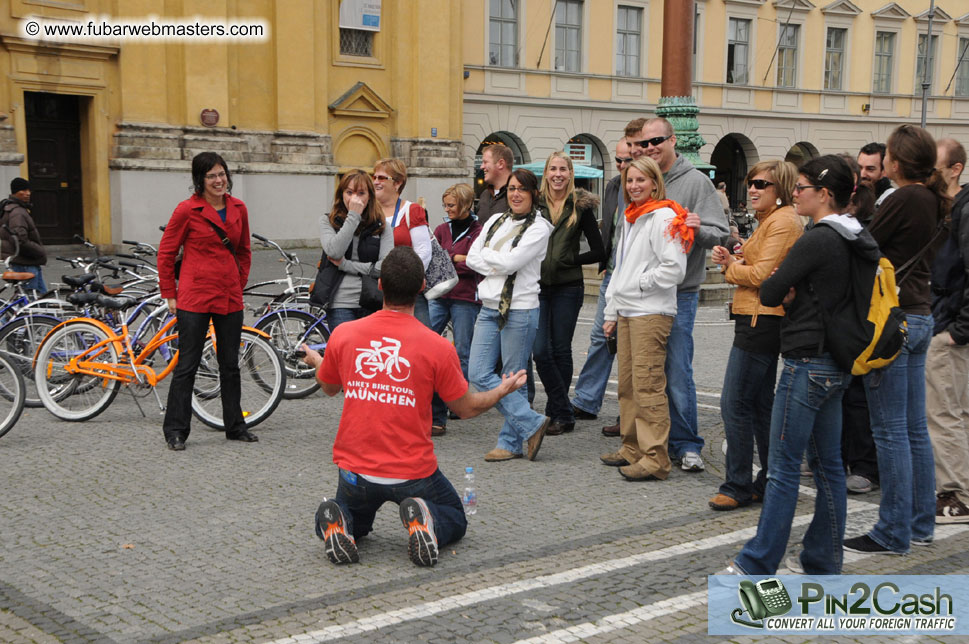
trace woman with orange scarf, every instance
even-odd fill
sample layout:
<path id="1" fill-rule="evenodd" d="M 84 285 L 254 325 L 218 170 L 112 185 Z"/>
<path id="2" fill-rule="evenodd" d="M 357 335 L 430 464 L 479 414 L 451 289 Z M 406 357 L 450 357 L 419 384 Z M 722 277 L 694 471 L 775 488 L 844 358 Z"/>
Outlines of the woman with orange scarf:
<path id="1" fill-rule="evenodd" d="M 664 365 L 667 341 L 677 309 L 677 286 L 685 276 L 688 251 L 692 247 L 694 230 L 685 225 L 687 213 L 680 205 L 666 198 L 662 173 L 656 163 L 648 157 L 640 157 L 623 169 L 622 180 L 626 210 L 615 252 L 616 264 L 607 292 L 603 333 L 608 338 L 616 335 L 619 370 L 620 435 L 622 443 L 618 451 L 600 456 L 603 464 L 619 467 L 620 474 L 628 481 L 665 480 L 672 469 L 667 447 L 670 425 Z"/>

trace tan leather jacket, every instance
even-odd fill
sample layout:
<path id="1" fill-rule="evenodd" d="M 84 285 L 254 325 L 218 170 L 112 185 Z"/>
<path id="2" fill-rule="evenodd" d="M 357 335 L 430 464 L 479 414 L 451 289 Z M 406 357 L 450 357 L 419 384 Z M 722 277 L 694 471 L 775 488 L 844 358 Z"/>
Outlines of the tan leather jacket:
<path id="1" fill-rule="evenodd" d="M 761 314 L 783 316 L 785 312 L 783 306 L 769 307 L 762 305 L 759 298 L 759 287 L 783 261 L 790 249 L 803 232 L 803 226 L 793 206 L 783 206 L 764 215 L 757 214 L 759 225 L 752 235 L 743 246 L 743 261 L 733 262 L 725 272 L 726 281 L 739 287 L 735 291 L 732 307 L 732 312 L 737 315 L 753 315 L 751 326 L 756 326 L 757 316 Z"/>

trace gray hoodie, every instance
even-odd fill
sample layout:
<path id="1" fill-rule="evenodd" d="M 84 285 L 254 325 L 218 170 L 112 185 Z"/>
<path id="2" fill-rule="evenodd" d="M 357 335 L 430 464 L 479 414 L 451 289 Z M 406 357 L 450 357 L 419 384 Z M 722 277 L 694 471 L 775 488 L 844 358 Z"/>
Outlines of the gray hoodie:
<path id="1" fill-rule="evenodd" d="M 697 291 L 705 276 L 706 252 L 713 247 L 724 244 L 730 233 L 729 225 L 715 187 L 708 177 L 698 170 L 683 155 L 677 155 L 676 160 L 668 173 L 664 175 L 667 198 L 677 202 L 688 211 L 699 215 L 701 219 L 701 226 L 696 232 L 695 241 L 687 260 L 686 276 L 677 288 L 679 293 Z"/>

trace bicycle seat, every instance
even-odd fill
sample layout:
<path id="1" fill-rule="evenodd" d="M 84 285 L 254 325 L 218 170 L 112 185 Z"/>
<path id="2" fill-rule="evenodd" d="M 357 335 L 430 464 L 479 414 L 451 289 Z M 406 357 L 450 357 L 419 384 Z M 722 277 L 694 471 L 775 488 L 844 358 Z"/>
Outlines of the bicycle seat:
<path id="1" fill-rule="evenodd" d="M 76 305 L 84 305 L 96 302 L 100 294 L 94 293 L 80 292 L 82 293 L 72 293 L 66 298 L 69 303 Z"/>
<path id="2" fill-rule="evenodd" d="M 124 290 L 124 286 L 113 286 L 102 284 L 101 289 L 102 293 L 109 296 L 115 296 L 120 294 Z"/>
<path id="3" fill-rule="evenodd" d="M 72 287 L 79 288 L 92 281 L 97 277 L 95 273 L 86 273 L 78 276 L 74 276 L 62 275 L 62 281 Z"/>
<path id="4" fill-rule="evenodd" d="M 25 281 L 35 278 L 34 274 L 27 272 L 5 271 L 2 274 L 2 279 L 10 283 L 13 283 L 21 281 Z"/>
<path id="5" fill-rule="evenodd" d="M 117 310 L 123 310 L 138 304 L 139 300 L 131 297 L 111 297 L 104 295 L 97 295 L 97 304 L 105 308 Z"/>

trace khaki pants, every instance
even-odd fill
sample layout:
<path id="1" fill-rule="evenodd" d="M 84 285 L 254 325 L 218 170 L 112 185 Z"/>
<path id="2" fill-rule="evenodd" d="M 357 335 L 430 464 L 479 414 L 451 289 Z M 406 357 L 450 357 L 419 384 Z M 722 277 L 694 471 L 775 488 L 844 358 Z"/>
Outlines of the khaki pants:
<path id="1" fill-rule="evenodd" d="M 929 433 L 935 459 L 936 493 L 955 492 L 958 500 L 969 506 L 969 346 L 949 345 L 949 333 L 940 333 L 932 338 L 926 358 L 926 412 Z"/>
<path id="2" fill-rule="evenodd" d="M 619 316 L 617 324 L 618 342 L 618 393 L 620 409 L 620 433 L 622 444 L 619 453 L 630 463 L 639 463 L 651 474 L 660 479 L 666 479 L 671 469 L 667 446 L 670 428 L 669 408 L 666 393 L 665 361 L 667 340 L 673 324 L 673 316 L 649 315 L 629 318 Z"/>

